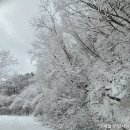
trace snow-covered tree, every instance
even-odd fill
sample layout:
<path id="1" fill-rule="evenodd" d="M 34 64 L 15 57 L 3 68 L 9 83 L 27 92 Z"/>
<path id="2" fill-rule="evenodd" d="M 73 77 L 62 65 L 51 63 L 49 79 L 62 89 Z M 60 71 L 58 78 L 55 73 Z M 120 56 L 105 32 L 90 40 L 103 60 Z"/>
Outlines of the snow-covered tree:
<path id="1" fill-rule="evenodd" d="M 0 79 L 5 78 L 5 76 L 8 76 L 6 75 L 9 71 L 9 67 L 10 67 L 15 64 L 16 64 L 16 60 L 11 56 L 10 57 L 10 52 L 8 51 L 4 51 L 0 50 Z"/>
<path id="2" fill-rule="evenodd" d="M 119 122 L 124 123 L 120 119 L 122 110 L 126 113 L 125 109 L 121 107 L 123 103 L 127 103 L 121 100 L 125 100 L 127 94 L 126 91 L 128 89 L 129 73 L 129 56 L 130 58 L 129 52 L 130 48 L 129 44 L 130 40 L 129 38 L 130 12 L 129 8 L 130 4 L 129 0 L 54 0 L 42 0 L 41 3 L 39 16 L 35 19 L 34 25 L 36 32 L 36 39 L 33 45 L 34 49 L 32 50 L 33 58 L 37 58 L 37 71 L 36 76 L 39 84 L 39 88 L 44 95 L 39 102 L 43 108 L 38 105 L 38 109 L 51 124 L 58 122 L 56 127 L 59 129 L 69 129 L 81 128 L 81 126 L 88 127 L 81 124 L 86 120 L 92 122 L 89 124 L 92 128 L 97 123 Z M 87 110 L 83 118 L 81 113 Z M 78 119 L 82 119 L 81 123 Z M 60 121 L 62 125 L 58 125 Z"/>

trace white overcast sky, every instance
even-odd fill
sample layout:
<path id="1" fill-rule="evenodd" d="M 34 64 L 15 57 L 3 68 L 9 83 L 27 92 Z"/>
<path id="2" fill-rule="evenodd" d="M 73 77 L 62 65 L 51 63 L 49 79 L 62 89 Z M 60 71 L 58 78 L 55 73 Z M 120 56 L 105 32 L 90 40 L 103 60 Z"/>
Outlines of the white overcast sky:
<path id="1" fill-rule="evenodd" d="M 30 58 L 27 53 L 31 48 L 31 44 L 33 40 L 33 29 L 31 23 L 33 16 L 34 18 L 38 11 L 39 0 L 0 0 L 0 48 L 6 50 L 10 50 L 10 51 L 12 55 L 13 56 L 18 59 L 19 65 L 15 67 L 15 71 L 16 70 L 20 73 L 24 73 L 33 71 L 35 67 L 31 64 Z"/>

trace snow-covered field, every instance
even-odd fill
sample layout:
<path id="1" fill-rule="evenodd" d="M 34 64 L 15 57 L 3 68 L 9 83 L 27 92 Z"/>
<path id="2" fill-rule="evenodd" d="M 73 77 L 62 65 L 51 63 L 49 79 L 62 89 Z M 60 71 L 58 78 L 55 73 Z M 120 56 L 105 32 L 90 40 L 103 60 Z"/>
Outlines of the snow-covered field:
<path id="1" fill-rule="evenodd" d="M 37 121 L 32 117 L 27 117 L 13 116 L 0 116 L 0 130 L 51 130 L 51 129 L 43 127 L 44 126 L 41 126 L 39 122 L 35 122 Z"/>

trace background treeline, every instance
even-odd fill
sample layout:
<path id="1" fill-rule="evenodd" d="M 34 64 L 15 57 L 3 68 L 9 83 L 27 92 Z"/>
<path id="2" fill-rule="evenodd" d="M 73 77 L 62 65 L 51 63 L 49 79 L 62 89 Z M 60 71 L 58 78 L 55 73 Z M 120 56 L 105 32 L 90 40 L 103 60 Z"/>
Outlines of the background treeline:
<path id="1" fill-rule="evenodd" d="M 26 89 L 29 89 L 29 85 L 31 88 L 32 86 L 33 85 L 35 81 L 34 78 L 34 74 L 32 73 L 30 74 L 28 73 L 24 75 L 17 75 L 19 74 L 12 76 L 5 81 L 2 81 L 0 85 L 0 113 L 1 115 L 10 114 L 15 114 L 22 115 L 26 113 L 25 107 L 29 107 L 30 108 L 30 112 L 32 111 L 31 108 L 30 104 L 30 100 L 28 96 L 30 95 L 28 93 L 32 94 Z M 27 91 L 27 92 L 26 93 L 23 91 Z M 22 93 L 23 95 L 21 98 Z"/>

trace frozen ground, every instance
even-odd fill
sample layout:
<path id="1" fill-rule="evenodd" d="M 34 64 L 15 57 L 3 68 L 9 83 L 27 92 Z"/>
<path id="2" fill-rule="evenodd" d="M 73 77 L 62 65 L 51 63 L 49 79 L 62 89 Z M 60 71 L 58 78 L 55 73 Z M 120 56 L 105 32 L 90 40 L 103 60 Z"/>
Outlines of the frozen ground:
<path id="1" fill-rule="evenodd" d="M 37 121 L 32 117 L 27 117 L 13 116 L 0 116 L 0 130 L 51 130 L 51 129 L 43 127 L 44 126 L 41 126 L 39 122 L 35 122 Z"/>

